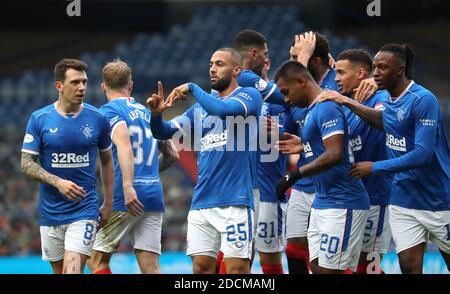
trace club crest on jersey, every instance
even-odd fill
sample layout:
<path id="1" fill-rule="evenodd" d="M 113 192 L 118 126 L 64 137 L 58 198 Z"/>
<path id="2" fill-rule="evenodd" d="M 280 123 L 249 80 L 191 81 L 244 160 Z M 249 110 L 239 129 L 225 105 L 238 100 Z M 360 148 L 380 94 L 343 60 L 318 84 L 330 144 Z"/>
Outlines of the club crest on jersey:
<path id="1" fill-rule="evenodd" d="M 397 112 L 397 120 L 400 121 L 404 120 L 406 112 L 403 108 L 400 108 Z"/>
<path id="2" fill-rule="evenodd" d="M 268 84 L 265 80 L 261 79 L 259 81 L 255 83 L 255 88 L 260 91 L 264 90 L 267 86 Z"/>
<path id="3" fill-rule="evenodd" d="M 86 139 L 91 139 L 93 135 L 93 130 L 92 126 L 88 125 L 90 124 L 86 124 L 81 127 L 81 130 Z"/>

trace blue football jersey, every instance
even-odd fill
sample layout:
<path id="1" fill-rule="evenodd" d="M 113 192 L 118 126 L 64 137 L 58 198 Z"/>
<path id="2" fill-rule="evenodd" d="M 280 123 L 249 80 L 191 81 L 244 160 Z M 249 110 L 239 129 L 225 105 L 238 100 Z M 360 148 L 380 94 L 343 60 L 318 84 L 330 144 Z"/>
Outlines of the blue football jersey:
<path id="1" fill-rule="evenodd" d="M 434 211 L 450 209 L 450 152 L 442 121 L 439 104 L 436 97 L 427 89 L 411 81 L 411 83 L 397 99 L 384 102 L 385 109 L 383 113 L 383 122 L 386 135 L 386 143 L 388 154 L 388 160 L 373 163 L 373 174 L 388 173 L 394 173 L 389 203 L 407 208 L 414 209 Z"/>
<path id="2" fill-rule="evenodd" d="M 286 163 L 286 157 L 287 156 L 278 151 L 278 160 L 268 162 L 259 160 L 257 172 L 257 188 L 259 189 L 261 202 L 277 202 L 279 201 L 276 194 L 276 185 L 279 179 L 285 175 Z M 280 105 L 264 102 L 262 106 L 261 115 L 263 117 L 278 117 L 279 131 L 281 135 L 284 130 L 286 108 Z M 261 157 L 275 151 L 273 150 L 261 151 Z"/>
<path id="3" fill-rule="evenodd" d="M 307 108 L 302 108 L 291 106 L 288 115 L 286 116 L 286 120 L 287 130 L 289 133 L 296 134 L 301 138 L 302 136 L 301 132 L 304 122 L 305 117 L 307 112 Z M 310 177 L 306 177 L 296 181 L 292 188 L 296 190 L 301 191 L 308 193 L 315 193 L 314 181 Z M 299 154 L 299 158 L 297 162 L 297 168 L 299 168 L 307 163 L 305 159 L 303 154 Z"/>
<path id="4" fill-rule="evenodd" d="M 130 134 L 130 141 L 133 147 L 134 161 L 134 173 L 133 186 L 137 194 L 139 200 L 144 206 L 144 211 L 163 211 L 163 194 L 158 167 L 158 147 L 157 141 L 153 136 L 150 129 L 150 123 L 151 113 L 145 106 L 137 102 L 132 98 L 123 97 L 111 101 L 101 107 L 100 110 L 106 117 L 109 121 L 113 136 L 116 127 L 122 124 L 126 125 Z M 121 211 L 127 211 L 124 200 L 122 176 L 117 155 L 117 147 L 113 144 L 113 154 L 115 166 L 114 210 Z"/>
<path id="5" fill-rule="evenodd" d="M 336 74 L 336 70 L 331 68 L 327 70 L 327 71 L 323 76 L 322 78 L 318 83 L 321 88 L 326 90 L 326 89 L 330 90 L 339 91 L 339 87 L 336 82 L 335 80 Z"/>
<path id="6" fill-rule="evenodd" d="M 194 132 L 194 146 L 197 154 L 198 176 L 198 181 L 195 187 L 192 202 L 191 209 L 198 209 L 240 205 L 254 208 L 253 193 L 252 188 L 256 186 L 257 171 L 256 173 L 258 153 L 257 149 L 258 127 L 258 117 L 261 111 L 262 103 L 261 95 L 254 88 L 238 88 L 226 97 L 217 97 L 217 93 L 211 93 L 216 96 L 209 99 L 236 99 L 245 107 L 246 119 L 254 122 L 248 124 L 245 128 L 237 129 L 235 123 L 231 120 L 211 115 L 203 109 L 199 103 L 194 104 L 182 115 L 171 121 L 172 128 L 176 127 L 184 134 Z"/>
<path id="7" fill-rule="evenodd" d="M 99 200 L 96 188 L 95 166 L 97 150 L 106 151 L 111 147 L 110 130 L 109 124 L 104 115 L 100 113 L 98 109 L 86 103 L 81 104 L 79 112 L 70 117 L 58 111 L 57 102 L 32 113 L 29 119 L 23 143 L 22 152 L 30 153 L 39 156 L 41 166 L 47 171 L 63 179 L 71 181 L 84 188 L 86 196 L 83 200 L 76 202 L 70 200 L 51 185 L 40 183 L 39 210 L 39 224 L 43 226 L 52 226 L 66 224 L 81 220 L 97 220 L 99 215 Z"/>
<path id="8" fill-rule="evenodd" d="M 334 102 L 327 101 L 322 103 L 313 102 L 309 107 L 306 115 L 304 125 L 302 129 L 302 137 L 304 148 L 304 155 L 307 163 L 311 162 L 326 151 L 322 141 L 334 135 L 339 134 L 344 135 L 343 145 L 344 151 L 344 162 L 312 177 L 314 182 L 316 195 L 313 203 L 313 207 L 319 209 L 335 208 L 358 209 L 369 209 L 369 200 L 368 195 L 361 180 L 354 179 L 349 176 L 351 165 L 354 161 L 353 154 L 349 145 L 348 136 L 348 124 L 342 107 Z"/>
<path id="9" fill-rule="evenodd" d="M 355 162 L 370 161 L 376 161 L 385 160 L 387 157 L 387 153 L 385 145 L 385 133 L 367 124 L 351 111 L 348 108 L 344 107 L 344 111 L 350 128 L 350 144 L 352 148 L 355 160 Z M 362 179 L 365 187 L 369 195 L 371 205 L 387 205 L 392 183 L 392 176 L 388 174 L 382 175 L 375 175 Z M 384 104 L 390 97 L 388 91 L 377 91 L 371 98 L 364 103 L 365 106 L 379 110 L 384 110 Z"/>

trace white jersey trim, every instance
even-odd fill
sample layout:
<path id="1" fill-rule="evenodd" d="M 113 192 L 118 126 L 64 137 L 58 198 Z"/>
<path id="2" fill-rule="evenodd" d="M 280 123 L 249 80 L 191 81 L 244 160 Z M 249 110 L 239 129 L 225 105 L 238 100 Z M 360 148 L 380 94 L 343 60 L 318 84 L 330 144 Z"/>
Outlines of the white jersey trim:
<path id="1" fill-rule="evenodd" d="M 101 153 L 102 152 L 106 152 L 108 151 L 112 148 L 112 144 L 110 144 L 107 148 L 103 149 L 99 149 Z"/>
<path id="2" fill-rule="evenodd" d="M 341 134 L 345 134 L 344 130 L 336 130 L 338 131 L 334 131 L 326 135 L 322 138 L 322 141 L 335 135 Z"/>
<path id="3" fill-rule="evenodd" d="M 183 136 L 186 135 L 186 134 L 181 126 L 176 120 L 177 119 L 174 119 L 170 121 L 175 125 L 175 126 L 182 134 Z"/>
<path id="4" fill-rule="evenodd" d="M 22 152 L 31 154 L 35 155 L 39 155 L 41 153 L 39 152 L 28 149 L 22 148 L 21 152 L 22 150 Z"/>
<path id="5" fill-rule="evenodd" d="M 397 97 L 390 97 L 391 102 L 395 103 L 401 99 L 408 91 L 409 93 L 409 90 L 411 87 L 415 82 L 412 80 L 402 93 Z"/>
<path id="6" fill-rule="evenodd" d="M 120 120 L 122 121 L 117 122 L 114 126 L 111 131 L 111 139 L 113 138 L 115 130 L 117 129 L 117 127 L 123 124 L 127 124 L 126 123 L 124 120 Z"/>
<path id="7" fill-rule="evenodd" d="M 247 107 L 240 99 L 233 97 L 231 99 L 230 97 L 230 101 L 232 99 L 239 101 L 243 106 L 245 111 L 245 115 L 246 117 L 248 113 L 248 109 Z"/>
<path id="8" fill-rule="evenodd" d="M 263 97 L 263 101 L 267 100 L 269 96 L 273 93 L 276 87 L 276 85 L 273 85 L 271 89 L 268 94 L 267 94 Z"/>

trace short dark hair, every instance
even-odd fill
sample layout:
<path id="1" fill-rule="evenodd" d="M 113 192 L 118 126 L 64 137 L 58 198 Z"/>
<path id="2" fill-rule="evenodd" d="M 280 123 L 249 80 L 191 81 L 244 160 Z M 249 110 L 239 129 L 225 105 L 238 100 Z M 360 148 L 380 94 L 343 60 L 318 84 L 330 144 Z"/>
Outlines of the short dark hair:
<path id="1" fill-rule="evenodd" d="M 361 49 L 349 49 L 341 52 L 337 58 L 337 61 L 343 60 L 347 60 L 351 62 L 351 63 L 355 63 L 361 66 L 365 69 L 366 69 L 368 73 L 372 73 L 372 63 L 373 63 L 371 55 L 366 51 Z"/>
<path id="2" fill-rule="evenodd" d="M 243 58 L 242 56 L 236 49 L 228 47 L 224 47 L 217 49 L 216 52 L 219 51 L 229 52 L 231 55 L 233 60 L 237 66 L 242 66 L 243 62 Z"/>
<path id="3" fill-rule="evenodd" d="M 54 75 L 55 81 L 65 82 L 65 75 L 67 70 L 69 69 L 73 69 L 79 71 L 87 71 L 88 66 L 85 62 L 75 59 L 62 59 L 55 65 L 54 70 Z"/>
<path id="4" fill-rule="evenodd" d="M 233 44 L 234 48 L 240 52 L 243 52 L 255 47 L 259 49 L 262 49 L 267 42 L 267 40 L 262 34 L 255 31 L 253 30 L 248 29 L 240 31 L 238 34 L 236 34 L 233 40 Z"/>
<path id="5" fill-rule="evenodd" d="M 410 45 L 406 43 L 402 44 L 394 43 L 390 43 L 385 45 L 378 51 L 383 52 L 389 52 L 391 53 L 403 63 L 405 64 L 405 74 L 407 79 L 412 79 L 412 68 L 414 60 L 414 53 L 413 49 Z"/>
<path id="6" fill-rule="evenodd" d="M 314 80 L 314 79 L 308 69 L 300 63 L 296 61 L 289 61 L 291 60 L 284 62 L 276 71 L 274 80 L 277 82 L 282 78 L 285 80 L 291 80 L 291 79 L 300 75 L 304 76 L 312 80 Z"/>
<path id="7" fill-rule="evenodd" d="M 329 46 L 329 42 L 326 36 L 319 33 L 320 32 L 315 32 L 316 39 L 316 43 L 315 48 L 313 54 L 310 58 L 317 57 L 321 58 L 322 64 L 328 65 L 329 61 L 329 56 L 328 56 L 330 52 Z"/>

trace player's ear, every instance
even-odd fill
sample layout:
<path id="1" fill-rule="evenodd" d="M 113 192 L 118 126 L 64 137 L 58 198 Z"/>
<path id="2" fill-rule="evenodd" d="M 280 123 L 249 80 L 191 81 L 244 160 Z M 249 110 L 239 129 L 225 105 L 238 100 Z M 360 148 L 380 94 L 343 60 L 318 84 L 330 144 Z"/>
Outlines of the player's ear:
<path id="1" fill-rule="evenodd" d="M 405 66 L 404 64 L 400 64 L 398 67 L 397 71 L 397 75 L 402 76 L 405 74 Z"/>
<path id="2" fill-rule="evenodd" d="M 63 83 L 60 81 L 55 81 L 54 85 L 56 90 L 59 92 L 62 92 L 63 88 Z"/>
<path id="3" fill-rule="evenodd" d="M 236 66 L 233 71 L 233 75 L 236 77 L 239 76 L 242 71 L 242 66 Z"/>
<path id="4" fill-rule="evenodd" d="M 101 83 L 101 88 L 104 93 L 106 93 L 106 86 L 104 82 Z"/>
<path id="5" fill-rule="evenodd" d="M 128 89 L 130 93 L 132 93 L 134 84 L 132 80 L 131 80 L 128 85 Z"/>
<path id="6" fill-rule="evenodd" d="M 298 76 L 297 75 L 296 82 L 299 85 L 297 86 L 303 87 L 305 85 L 306 81 L 307 80 L 303 77 L 305 76 L 300 76 L 302 75 Z"/>
<path id="7" fill-rule="evenodd" d="M 360 67 L 358 71 L 358 79 L 362 81 L 363 80 L 366 78 L 367 71 L 362 67 Z"/>
<path id="8" fill-rule="evenodd" d="M 253 48 L 250 50 L 250 54 L 252 57 L 256 57 L 258 52 L 257 53 L 257 49 Z"/>

